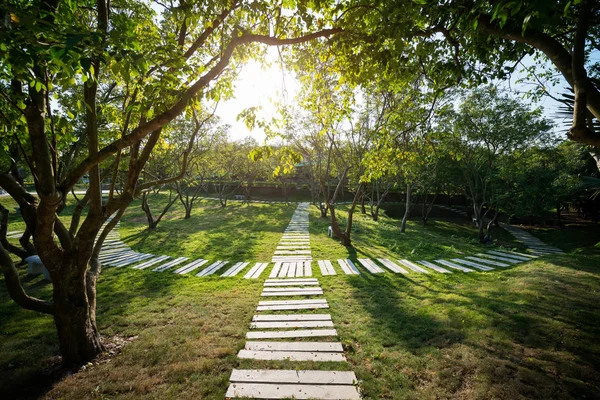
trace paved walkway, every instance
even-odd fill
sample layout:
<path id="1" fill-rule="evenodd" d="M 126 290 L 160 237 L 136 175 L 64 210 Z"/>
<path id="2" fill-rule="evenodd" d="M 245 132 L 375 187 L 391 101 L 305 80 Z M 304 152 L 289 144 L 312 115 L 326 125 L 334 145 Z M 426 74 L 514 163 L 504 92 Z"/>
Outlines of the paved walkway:
<path id="1" fill-rule="evenodd" d="M 342 362 L 346 360 L 341 343 L 336 340 L 337 334 L 330 314 L 322 312 L 330 308 L 317 279 L 303 277 L 312 275 L 308 225 L 308 203 L 300 203 L 273 257 L 274 266 L 269 278 L 265 281 L 261 297 L 265 299 L 260 301 L 246 337 L 248 341 L 238 355 L 239 359 L 288 361 L 295 369 L 233 369 L 230 379 L 230 385 L 226 394 L 227 398 L 251 398 L 274 399 L 286 398 L 307 399 L 360 399 L 355 372 L 343 370 L 302 370 L 294 367 L 301 367 L 303 362 Z"/>
<path id="2" fill-rule="evenodd" d="M 500 224 L 501 227 L 506 230 L 510 233 L 520 242 L 528 246 L 528 251 L 536 255 L 542 256 L 543 255 L 564 253 L 561 249 L 544 243 L 538 238 L 530 234 L 524 230 L 509 224 L 501 223 Z"/>

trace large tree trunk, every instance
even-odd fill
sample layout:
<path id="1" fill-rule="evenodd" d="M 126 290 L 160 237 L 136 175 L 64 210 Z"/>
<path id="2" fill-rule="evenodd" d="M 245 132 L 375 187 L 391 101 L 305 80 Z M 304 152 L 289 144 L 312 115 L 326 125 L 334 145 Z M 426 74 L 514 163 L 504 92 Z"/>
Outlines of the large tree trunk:
<path id="1" fill-rule="evenodd" d="M 96 280 L 83 273 L 78 273 L 82 268 L 71 264 L 81 262 L 81 260 L 56 260 L 62 265 L 56 273 L 51 273 L 54 289 L 53 297 L 55 310 L 54 319 L 58 333 L 60 349 L 63 358 L 63 362 L 67 365 L 80 365 L 91 360 L 104 349 L 96 323 L 95 302 L 95 282 L 88 282 L 88 278 Z"/>
<path id="2" fill-rule="evenodd" d="M 410 217 L 411 206 L 412 188 L 412 184 L 407 184 L 406 202 L 405 213 L 402 220 L 400 230 L 401 233 L 405 233 L 406 228 L 406 224 L 407 222 Z"/>

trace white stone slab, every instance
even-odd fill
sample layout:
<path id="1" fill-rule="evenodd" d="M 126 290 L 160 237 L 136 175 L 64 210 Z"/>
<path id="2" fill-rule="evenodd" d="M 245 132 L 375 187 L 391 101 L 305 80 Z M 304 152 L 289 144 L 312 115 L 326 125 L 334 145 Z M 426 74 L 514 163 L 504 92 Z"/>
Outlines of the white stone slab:
<path id="1" fill-rule="evenodd" d="M 492 254 L 477 253 L 476 255 L 480 257 L 484 257 L 487 258 L 504 262 L 507 262 L 511 264 L 518 264 L 522 262 L 522 260 L 518 260 L 513 258 L 492 255 Z"/>
<path id="2" fill-rule="evenodd" d="M 229 398 L 250 398 L 273 399 L 282 399 L 291 398 L 299 400 L 312 399 L 317 399 L 328 400 L 332 399 L 341 400 L 360 400 L 361 398 L 357 388 L 351 385 L 310 385 L 257 383 L 231 383 L 224 397 Z"/>
<path id="3" fill-rule="evenodd" d="M 536 256 L 530 254 L 526 254 L 518 252 L 506 250 L 502 250 L 504 251 L 490 251 L 490 253 L 504 255 L 509 255 L 507 256 L 515 255 L 521 257 L 525 261 L 537 258 Z"/>
<path id="4" fill-rule="evenodd" d="M 458 264 L 446 260 L 439 259 L 434 261 L 436 262 L 443 265 L 466 273 L 469 272 L 473 272 L 473 270 Z"/>
<path id="5" fill-rule="evenodd" d="M 290 263 L 288 262 L 284 262 L 278 275 L 276 276 L 281 277 L 287 277 L 288 272 L 290 267 Z"/>
<path id="6" fill-rule="evenodd" d="M 334 353 L 340 353 L 344 351 L 340 342 L 275 342 L 271 341 L 267 342 L 255 342 L 247 341 L 245 348 L 246 350 L 263 351 L 324 351 Z"/>
<path id="7" fill-rule="evenodd" d="M 310 261 L 305 261 L 304 264 L 304 276 L 312 276 L 312 262 Z"/>
<path id="8" fill-rule="evenodd" d="M 327 309 L 329 308 L 328 304 L 313 303 L 311 304 L 302 304 L 280 305 L 271 305 L 257 306 L 257 311 L 289 311 L 306 310 Z"/>
<path id="9" fill-rule="evenodd" d="M 301 304 L 327 304 L 327 299 L 296 299 L 294 300 L 267 300 L 259 301 L 259 305 L 280 305 Z"/>
<path id="10" fill-rule="evenodd" d="M 407 271 L 392 261 L 388 259 L 380 258 L 378 258 L 378 261 L 393 272 L 397 273 L 408 274 L 408 271 Z"/>
<path id="11" fill-rule="evenodd" d="M 358 262 L 370 272 L 375 274 L 380 273 L 384 273 L 385 271 L 374 263 L 372 260 L 368 259 L 358 259 Z"/>
<path id="12" fill-rule="evenodd" d="M 243 278 L 250 279 L 257 279 L 267 267 L 269 263 L 263 263 L 257 262 L 246 274 Z"/>
<path id="13" fill-rule="evenodd" d="M 305 296 L 322 295 L 323 293 L 322 289 L 314 289 L 316 290 L 308 291 L 300 291 L 278 292 L 267 292 L 263 291 L 261 294 L 261 297 L 280 297 L 301 296 Z"/>
<path id="14" fill-rule="evenodd" d="M 418 261 L 419 263 L 436 271 L 442 273 L 450 273 L 452 272 L 432 263 L 427 261 L 421 260 L 423 261 Z"/>
<path id="15" fill-rule="evenodd" d="M 503 263 L 479 257 L 469 256 L 468 256 L 464 258 L 481 263 L 497 266 L 502 267 L 508 267 L 511 265 L 509 264 Z"/>
<path id="16" fill-rule="evenodd" d="M 273 253 L 276 255 L 304 255 L 311 254 L 311 250 L 278 250 Z"/>
<path id="17" fill-rule="evenodd" d="M 408 260 L 404 259 L 400 260 L 398 260 L 398 262 L 415 272 L 422 273 L 429 273 L 429 271 L 428 271 L 414 263 Z"/>
<path id="18" fill-rule="evenodd" d="M 347 361 L 343 353 L 332 352 L 303 352 L 281 351 L 262 351 L 240 350 L 238 353 L 238 358 L 243 359 L 268 360 L 308 361 L 339 362 Z"/>
<path id="19" fill-rule="evenodd" d="M 239 262 L 235 264 L 223 274 L 220 276 L 227 277 L 232 277 L 236 275 L 250 263 L 248 262 Z"/>
<path id="20" fill-rule="evenodd" d="M 288 278 L 293 278 L 295 277 L 296 269 L 296 262 L 291 262 L 293 263 L 289 263 L 289 267 L 287 275 Z"/>
<path id="21" fill-rule="evenodd" d="M 334 326 L 332 321 L 264 321 L 262 322 L 253 322 L 249 325 L 251 329 L 283 329 L 306 328 L 333 328 Z"/>
<path id="22" fill-rule="evenodd" d="M 162 272 L 185 261 L 189 259 L 188 257 L 179 257 L 165 264 L 155 268 L 151 271 L 158 272 Z"/>
<path id="23" fill-rule="evenodd" d="M 325 276 L 332 275 L 336 275 L 336 273 L 330 261 L 328 260 L 318 260 L 317 262 L 319 266 L 322 275 Z"/>
<path id="24" fill-rule="evenodd" d="M 220 269 L 226 265 L 229 261 L 226 261 L 218 260 L 197 274 L 195 275 L 198 277 L 208 276 L 213 274 Z"/>
<path id="25" fill-rule="evenodd" d="M 246 338 L 251 339 L 266 339 L 289 338 L 317 337 L 322 337 L 337 336 L 337 331 L 334 329 L 314 329 L 310 330 L 302 330 L 280 331 L 251 331 L 246 333 Z"/>
<path id="26" fill-rule="evenodd" d="M 169 256 L 165 256 L 163 255 L 138 265 L 133 266 L 132 268 L 141 270 L 149 267 L 169 259 L 170 258 Z"/>
<path id="27" fill-rule="evenodd" d="M 277 276 L 281 268 L 282 264 L 281 262 L 276 262 L 269 276 L 269 278 L 273 278 Z"/>
<path id="28" fill-rule="evenodd" d="M 340 266 L 345 274 L 350 275 L 357 275 L 361 273 L 351 260 L 347 259 L 338 259 L 337 261 Z"/>
<path id="29" fill-rule="evenodd" d="M 173 271 L 173 273 L 180 274 L 185 274 L 190 272 L 199 268 L 209 262 L 207 261 L 209 260 L 201 259 L 197 259 L 192 262 L 185 265 Z"/>
<path id="30" fill-rule="evenodd" d="M 134 264 L 144 260 L 146 260 L 155 256 L 152 254 L 143 254 L 125 261 L 122 261 L 116 264 L 112 264 L 116 267 L 122 267 Z"/>
<path id="31" fill-rule="evenodd" d="M 489 271 L 494 269 L 495 268 L 490 267 L 467 260 L 455 258 L 450 260 L 453 261 L 453 262 L 473 267 L 483 271 Z"/>
<path id="32" fill-rule="evenodd" d="M 323 290 L 319 287 L 277 287 L 269 286 L 263 288 L 264 293 L 265 292 L 287 292 L 291 291 L 306 292 L 311 292 L 317 290 Z"/>
<path id="33" fill-rule="evenodd" d="M 265 321 L 331 321 L 331 314 L 271 314 L 269 315 L 256 315 L 252 318 L 254 322 Z"/>
<path id="34" fill-rule="evenodd" d="M 267 286 L 284 286 L 294 284 L 314 285 L 318 285 L 318 280 L 315 278 L 292 278 L 288 279 L 266 279 L 264 284 Z"/>

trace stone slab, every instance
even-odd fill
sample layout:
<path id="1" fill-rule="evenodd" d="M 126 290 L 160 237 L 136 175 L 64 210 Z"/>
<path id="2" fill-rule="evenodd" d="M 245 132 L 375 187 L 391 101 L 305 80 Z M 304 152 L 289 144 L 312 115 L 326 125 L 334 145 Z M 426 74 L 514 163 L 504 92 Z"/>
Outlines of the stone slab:
<path id="1" fill-rule="evenodd" d="M 385 271 L 374 263 L 372 260 L 368 259 L 358 259 L 358 262 L 370 272 L 375 274 L 380 273 L 384 273 Z"/>
<path id="2" fill-rule="evenodd" d="M 306 328 L 332 328 L 334 327 L 333 323 L 330 319 L 329 321 L 275 321 L 253 322 L 250 325 L 250 329 L 283 329 Z"/>
<path id="3" fill-rule="evenodd" d="M 171 257 L 167 256 L 160 256 L 158 257 L 150 260 L 141 264 L 133 266 L 132 268 L 137 269 L 144 269 L 169 259 Z"/>
<path id="4" fill-rule="evenodd" d="M 439 259 L 434 261 L 438 263 L 451 268 L 454 269 L 467 273 L 468 272 L 473 272 L 473 270 L 469 268 L 463 266 L 446 260 Z"/>
<path id="5" fill-rule="evenodd" d="M 317 352 L 321 351 L 326 352 L 343 352 L 343 348 L 341 342 L 305 342 L 295 341 L 291 342 L 271 341 L 247 341 L 245 347 L 246 350 L 264 351 L 308 351 Z"/>
<path id="6" fill-rule="evenodd" d="M 422 261 L 417 261 L 421 264 L 436 271 L 440 273 L 450 273 L 452 272 L 448 270 L 432 263 L 427 261 L 421 260 Z"/>
<path id="7" fill-rule="evenodd" d="M 247 332 L 246 337 L 248 339 L 267 339 L 290 338 L 318 337 L 324 337 L 337 336 L 337 331 L 334 329 L 314 329 L 310 330 L 302 330 L 280 331 L 253 331 Z"/>
<path id="8" fill-rule="evenodd" d="M 399 263 L 405 266 L 411 270 L 415 272 L 422 273 L 429 273 L 429 271 L 428 271 L 414 263 L 408 260 L 404 259 L 400 260 L 398 260 Z"/>
<path id="9" fill-rule="evenodd" d="M 361 397 L 356 387 L 351 385 L 311 385 L 256 383 L 232 383 L 227 390 L 225 398 L 250 398 L 273 399 L 280 399 L 293 398 L 298 400 L 313 399 L 317 399 L 328 400 L 332 399 L 343 400 L 359 400 Z"/>
<path id="10" fill-rule="evenodd" d="M 453 261 L 453 262 L 470 266 L 478 269 L 484 271 L 490 271 L 494 269 L 494 268 L 477 263 L 467 260 L 455 258 L 450 260 Z"/>
<path id="11" fill-rule="evenodd" d="M 331 321 L 331 314 L 273 314 L 271 315 L 255 315 L 252 320 L 256 322 L 259 321 Z"/>
<path id="12" fill-rule="evenodd" d="M 488 259 L 472 256 L 467 256 L 466 259 L 486 264 L 488 264 L 501 267 L 508 267 L 511 265 L 509 264 L 503 263 L 496 261 L 495 261 Z"/>
<path id="13" fill-rule="evenodd" d="M 238 353 L 238 358 L 244 359 L 267 360 L 277 360 L 300 361 L 306 361 L 339 362 L 344 362 L 346 359 L 343 353 L 317 352 L 304 352 L 282 351 L 262 351 L 240 350 Z"/>
<path id="14" fill-rule="evenodd" d="M 378 258 L 378 261 L 393 272 L 397 273 L 408 274 L 408 271 L 407 271 L 392 261 L 388 259 L 380 258 Z"/>

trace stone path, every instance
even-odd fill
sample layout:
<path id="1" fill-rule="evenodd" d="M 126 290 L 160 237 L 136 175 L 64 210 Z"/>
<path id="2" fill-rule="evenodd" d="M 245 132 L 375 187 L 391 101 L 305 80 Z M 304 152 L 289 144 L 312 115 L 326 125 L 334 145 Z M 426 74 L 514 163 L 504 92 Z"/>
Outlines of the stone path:
<path id="1" fill-rule="evenodd" d="M 335 340 L 337 333 L 330 314 L 322 312 L 330 307 L 316 278 L 298 277 L 298 272 L 303 276 L 311 276 L 312 272 L 307 269 L 312 260 L 309 250 L 301 255 L 306 259 L 296 260 L 297 254 L 283 255 L 276 253 L 273 258 L 275 263 L 269 278 L 265 281 L 261 297 L 277 297 L 277 300 L 260 300 L 250 326 L 250 330 L 246 335 L 247 341 L 244 348 L 237 353 L 239 358 L 259 361 L 270 360 L 284 361 L 292 364 L 292 369 L 234 369 L 230 377 L 230 384 L 225 398 L 250 398 L 273 399 L 289 398 L 302 399 L 360 399 L 356 377 L 353 371 L 331 370 L 301 370 L 302 362 L 345 362 L 346 360 L 341 343 Z M 282 238 L 282 242 L 286 242 L 292 236 L 301 236 L 305 237 L 302 245 L 309 244 L 308 223 L 308 203 L 300 204 Z M 320 261 L 318 267 L 333 270 L 330 261 L 325 268 Z M 281 259 L 287 256 L 294 259 Z"/>
<path id="2" fill-rule="evenodd" d="M 501 227 L 506 230 L 510 233 L 520 242 L 528 246 L 528 251 L 533 254 L 541 256 L 551 254 L 559 254 L 564 252 L 560 249 L 546 244 L 536 237 L 530 234 L 524 230 L 509 224 L 501 223 L 500 224 Z"/>

